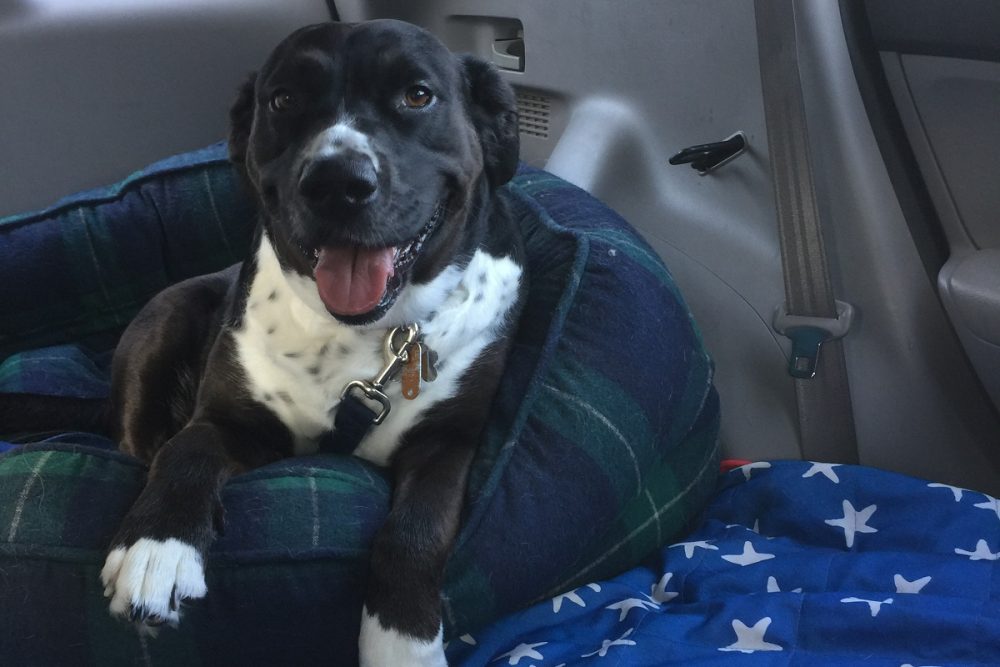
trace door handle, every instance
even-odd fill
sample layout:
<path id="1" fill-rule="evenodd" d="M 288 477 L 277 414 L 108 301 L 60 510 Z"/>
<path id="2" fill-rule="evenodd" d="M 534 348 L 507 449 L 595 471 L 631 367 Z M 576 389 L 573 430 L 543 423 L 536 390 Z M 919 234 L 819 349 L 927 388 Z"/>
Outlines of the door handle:
<path id="1" fill-rule="evenodd" d="M 513 71 L 524 71 L 525 55 L 524 41 L 521 37 L 510 39 L 494 39 L 492 46 L 492 62 L 502 69 Z"/>
<path id="2" fill-rule="evenodd" d="M 674 165 L 688 163 L 702 176 L 733 160 L 744 152 L 747 146 L 746 138 L 743 132 L 739 131 L 722 141 L 692 146 L 681 150 L 669 159 L 669 164 Z"/>

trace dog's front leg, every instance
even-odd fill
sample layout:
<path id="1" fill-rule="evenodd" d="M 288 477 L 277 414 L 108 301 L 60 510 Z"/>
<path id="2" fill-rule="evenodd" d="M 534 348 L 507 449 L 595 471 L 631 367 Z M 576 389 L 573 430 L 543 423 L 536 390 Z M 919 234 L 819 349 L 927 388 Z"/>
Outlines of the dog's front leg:
<path id="1" fill-rule="evenodd" d="M 147 628 L 166 623 L 177 624 L 180 604 L 183 600 L 203 597 L 206 592 L 204 565 L 206 552 L 222 519 L 220 492 L 225 480 L 235 471 L 243 467 L 232 455 L 239 439 L 232 431 L 207 422 L 195 422 L 183 429 L 158 450 L 152 461 L 146 486 L 124 519 L 113 541 L 101 575 L 112 613 L 140 623 Z"/>
<path id="2" fill-rule="evenodd" d="M 396 484 L 391 512 L 373 542 L 370 574 L 359 647 L 362 667 L 446 666 L 442 642 L 441 589 L 445 565 L 458 529 L 468 470 L 479 431 L 463 433 L 460 427 L 441 432 L 428 423 L 416 433 L 410 433 L 393 462 Z"/>

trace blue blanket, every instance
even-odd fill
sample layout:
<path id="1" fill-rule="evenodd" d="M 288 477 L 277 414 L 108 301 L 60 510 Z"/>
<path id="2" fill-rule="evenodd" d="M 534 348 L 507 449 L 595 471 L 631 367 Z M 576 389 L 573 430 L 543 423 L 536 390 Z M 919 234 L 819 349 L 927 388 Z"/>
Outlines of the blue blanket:
<path id="1" fill-rule="evenodd" d="M 1000 665 L 1000 503 L 983 494 L 867 468 L 791 461 L 750 464 L 723 475 L 718 493 L 694 533 L 683 542 L 664 548 L 644 565 L 611 580 L 591 583 L 506 618 L 484 630 L 452 641 L 448 649 L 451 664 L 466 665 L 735 665 L 886 665 Z"/>

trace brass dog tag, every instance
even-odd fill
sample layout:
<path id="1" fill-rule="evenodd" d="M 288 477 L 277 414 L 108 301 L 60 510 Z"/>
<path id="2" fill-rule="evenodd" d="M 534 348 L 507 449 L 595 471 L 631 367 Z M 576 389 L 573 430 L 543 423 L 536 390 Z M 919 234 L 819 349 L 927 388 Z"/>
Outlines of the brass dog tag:
<path id="1" fill-rule="evenodd" d="M 415 344 L 410 346 L 407 352 L 407 358 L 402 370 L 400 378 L 402 389 L 402 396 L 408 400 L 413 400 L 419 395 L 420 391 L 421 363 L 422 352 L 420 344 Z"/>

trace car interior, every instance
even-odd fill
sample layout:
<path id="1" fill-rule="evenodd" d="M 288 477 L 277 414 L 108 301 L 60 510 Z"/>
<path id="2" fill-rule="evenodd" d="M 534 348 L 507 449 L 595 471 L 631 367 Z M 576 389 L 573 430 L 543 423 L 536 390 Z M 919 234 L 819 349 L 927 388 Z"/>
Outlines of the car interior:
<path id="1" fill-rule="evenodd" d="M 229 108 L 238 86 L 284 36 L 308 23 L 393 18 L 424 26 L 455 52 L 472 53 L 492 63 L 516 91 L 522 162 L 581 189 L 626 220 L 665 265 L 689 308 L 711 360 L 721 408 L 718 443 L 735 479 L 752 482 L 759 462 L 795 461 L 794 478 L 830 476 L 806 462 L 853 465 L 962 490 L 994 510 L 971 512 L 991 525 L 959 547 L 972 553 L 985 538 L 977 581 L 986 592 L 969 617 L 996 626 L 959 652 L 905 654 L 908 640 L 894 624 L 878 640 L 903 652 L 880 655 L 886 664 L 990 664 L 990 636 L 996 638 L 1000 545 L 1000 354 L 1000 159 L 1000 4 L 986 0 L 777 1 L 792 26 L 792 65 L 801 109 L 788 111 L 766 89 L 766 45 L 777 39 L 778 22 L 763 22 L 765 0 L 582 1 L 578 0 L 326 0 L 11 0 L 0 6 L 0 218 L 46 208 L 66 195 L 116 182 L 162 158 L 199 149 L 226 138 Z M 557 641 L 510 622 L 491 631 L 456 624 L 448 651 L 453 664 L 574 664 L 554 647 L 589 640 L 596 650 L 573 653 L 580 665 L 642 643 L 631 622 L 606 630 L 580 625 Z M 788 195 L 816 215 L 820 243 L 802 251 L 824 266 L 827 312 L 789 312 L 790 295 L 815 278 L 789 272 Z M 718 620 L 735 648 L 715 647 L 704 663 L 786 645 L 758 613 Z M 518 622 L 546 626 L 530 614 L 591 611 L 579 597 L 593 588 L 540 589 Z M 676 588 L 661 570 L 635 594 L 637 612 L 617 606 L 623 620 L 666 609 Z M 762 511 L 809 516 L 812 498 L 791 491 L 768 498 Z M 676 646 L 663 644 L 654 653 L 618 664 L 669 664 Z M 855 500 L 842 520 L 857 526 L 859 544 L 871 515 Z M 859 656 L 833 651 L 811 661 L 767 664 L 857 664 Z M 779 152 L 779 133 L 788 128 L 798 162 Z M 853 642 L 828 628 L 817 632 L 839 647 Z M 860 604 L 868 621 L 894 612 L 886 602 L 880 612 Z M 799 185 L 791 195 L 777 184 L 783 171 Z M 909 582 L 925 573 L 919 569 L 888 572 Z M 680 625 L 683 637 L 697 636 L 690 613 Z M 606 342 L 610 354 L 634 343 L 625 339 Z M 840 516 L 819 513 L 815 523 L 828 526 Z M 669 541 L 699 541 L 677 530 Z M 653 358 L 659 349 L 632 350 Z M 844 375 L 832 383 L 836 361 Z M 685 549 L 664 549 L 677 559 Z"/>

